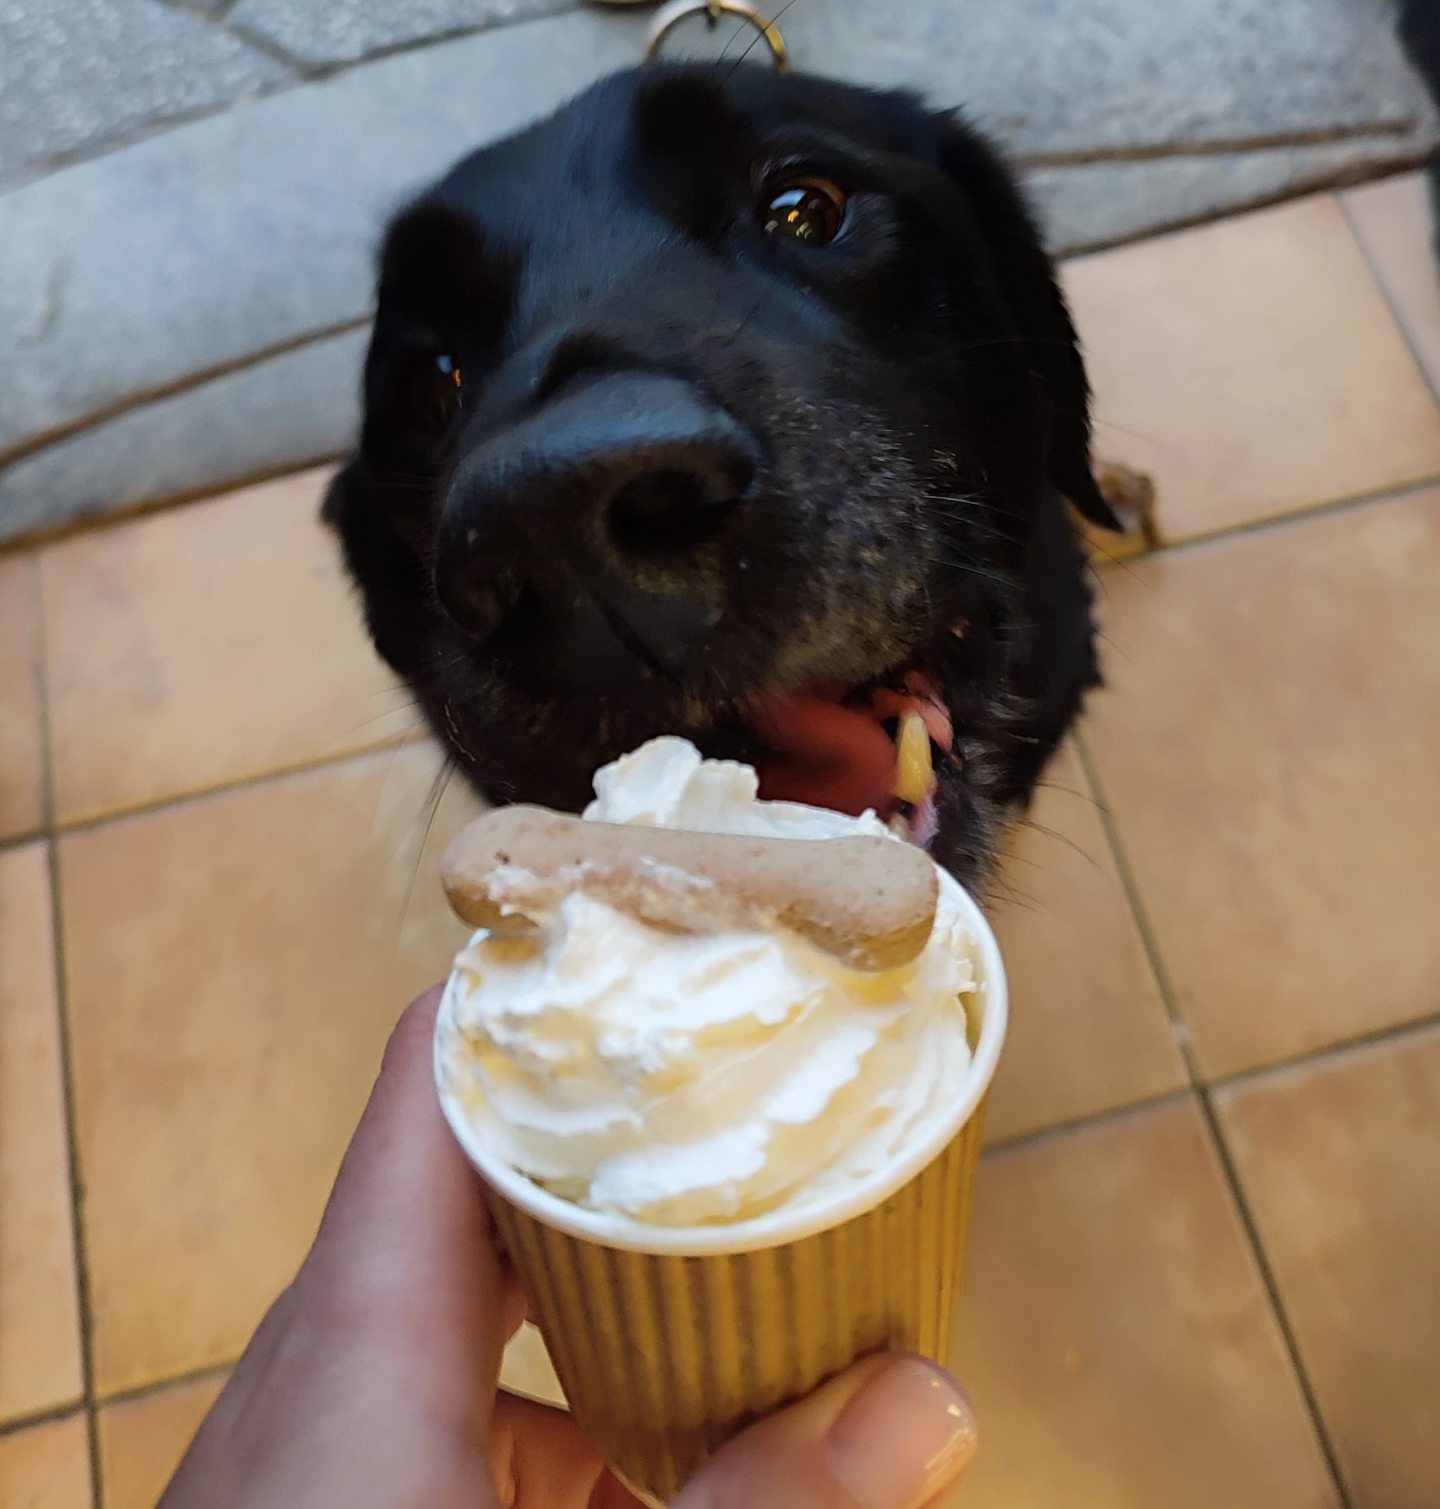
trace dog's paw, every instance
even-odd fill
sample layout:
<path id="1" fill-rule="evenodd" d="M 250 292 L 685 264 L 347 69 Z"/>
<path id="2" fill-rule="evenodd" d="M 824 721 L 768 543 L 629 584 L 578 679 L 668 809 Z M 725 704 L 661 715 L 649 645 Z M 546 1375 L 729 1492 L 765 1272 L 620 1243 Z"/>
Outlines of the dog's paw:
<path id="1" fill-rule="evenodd" d="M 1100 529 L 1077 517 L 1077 522 L 1089 553 L 1098 562 L 1129 559 L 1159 547 L 1160 537 L 1155 511 L 1156 491 L 1152 477 L 1117 462 L 1101 459 L 1094 464 L 1094 476 L 1100 492 L 1123 526 L 1120 534 Z"/>

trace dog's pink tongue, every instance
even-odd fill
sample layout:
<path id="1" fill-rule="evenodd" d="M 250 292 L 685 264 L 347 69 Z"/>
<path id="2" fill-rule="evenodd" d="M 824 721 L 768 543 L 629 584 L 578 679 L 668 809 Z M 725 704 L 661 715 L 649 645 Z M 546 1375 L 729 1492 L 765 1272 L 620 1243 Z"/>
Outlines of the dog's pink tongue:
<path id="1" fill-rule="evenodd" d="M 884 815 L 894 804 L 892 789 L 895 766 L 895 746 L 873 712 L 815 696 L 775 697 L 762 698 L 753 706 L 754 727 L 770 752 L 759 761 L 760 796 L 767 799 L 803 802 L 855 816 L 871 808 Z"/>

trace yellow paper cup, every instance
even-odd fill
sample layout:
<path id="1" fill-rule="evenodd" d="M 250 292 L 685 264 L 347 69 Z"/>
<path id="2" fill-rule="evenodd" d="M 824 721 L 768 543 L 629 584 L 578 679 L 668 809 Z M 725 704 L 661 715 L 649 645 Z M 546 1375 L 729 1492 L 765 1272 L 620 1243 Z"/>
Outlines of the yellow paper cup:
<path id="1" fill-rule="evenodd" d="M 965 895 L 962 913 L 976 944 L 976 989 L 967 996 L 973 1060 L 950 1114 L 889 1169 L 793 1216 L 782 1210 L 727 1225 L 642 1227 L 555 1197 L 492 1155 L 442 1089 L 441 1102 L 454 1132 L 485 1182 L 496 1224 L 521 1278 L 572 1411 L 631 1490 L 650 1504 L 665 1505 L 709 1454 L 752 1420 L 812 1389 L 865 1354 L 893 1348 L 948 1362 L 985 1106 L 1006 1029 L 1006 985 L 998 947 L 978 907 Z M 437 1076 L 445 1082 L 437 1038 Z"/>

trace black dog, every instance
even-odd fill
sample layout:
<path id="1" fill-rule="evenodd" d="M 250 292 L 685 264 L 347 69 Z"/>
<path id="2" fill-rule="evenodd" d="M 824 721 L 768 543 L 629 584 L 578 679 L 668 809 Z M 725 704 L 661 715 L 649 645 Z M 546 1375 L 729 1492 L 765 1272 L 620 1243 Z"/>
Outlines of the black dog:
<path id="1" fill-rule="evenodd" d="M 963 880 L 982 878 L 1008 805 L 1027 797 L 1097 674 L 1084 561 L 1062 499 L 1113 527 L 1090 470 L 1087 385 L 1074 331 L 1033 224 L 1005 167 L 973 130 L 910 99 L 757 68 L 639 70 L 605 80 L 549 119 L 465 159 L 392 223 L 383 251 L 361 447 L 327 497 L 379 651 L 407 682 L 457 761 L 486 796 L 578 808 L 595 767 L 663 731 L 759 766 L 763 793 L 900 813 Z M 936 784 L 905 806 L 892 797 L 895 720 L 918 709 L 933 740 Z"/>

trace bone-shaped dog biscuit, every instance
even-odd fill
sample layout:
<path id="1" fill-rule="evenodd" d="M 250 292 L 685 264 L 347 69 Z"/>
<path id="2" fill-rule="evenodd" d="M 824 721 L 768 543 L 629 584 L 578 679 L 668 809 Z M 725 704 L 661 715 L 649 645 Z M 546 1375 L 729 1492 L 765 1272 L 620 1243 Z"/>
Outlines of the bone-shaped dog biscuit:
<path id="1" fill-rule="evenodd" d="M 935 867 L 921 850 L 877 835 L 810 840 L 704 833 L 587 821 L 535 807 L 513 806 L 492 811 L 469 824 L 450 845 L 442 864 L 443 883 L 452 908 L 467 923 L 502 933 L 530 930 L 535 916 L 552 910 L 566 895 L 579 889 L 645 922 L 698 931 L 762 928 L 776 923 L 795 931 L 849 966 L 871 972 L 895 967 L 917 958 L 930 936 L 939 895 Z"/>

